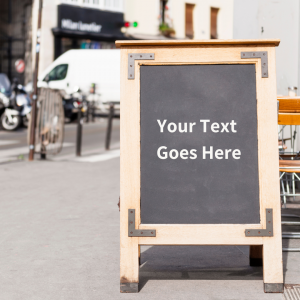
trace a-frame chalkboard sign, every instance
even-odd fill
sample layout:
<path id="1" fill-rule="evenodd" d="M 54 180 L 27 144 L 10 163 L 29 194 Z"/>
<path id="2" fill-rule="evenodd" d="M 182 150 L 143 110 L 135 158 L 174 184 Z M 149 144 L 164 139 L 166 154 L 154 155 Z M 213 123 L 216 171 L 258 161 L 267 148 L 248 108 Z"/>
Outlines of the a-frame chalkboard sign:
<path id="1" fill-rule="evenodd" d="M 279 40 L 170 40 L 164 41 L 117 41 L 116 45 L 121 49 L 121 194 L 120 199 L 121 229 L 121 292 L 138 292 L 140 245 L 250 245 L 250 264 L 263 264 L 264 292 L 283 292 L 283 286 L 279 174 L 278 167 L 277 116 L 275 58 L 275 46 L 279 46 Z"/>

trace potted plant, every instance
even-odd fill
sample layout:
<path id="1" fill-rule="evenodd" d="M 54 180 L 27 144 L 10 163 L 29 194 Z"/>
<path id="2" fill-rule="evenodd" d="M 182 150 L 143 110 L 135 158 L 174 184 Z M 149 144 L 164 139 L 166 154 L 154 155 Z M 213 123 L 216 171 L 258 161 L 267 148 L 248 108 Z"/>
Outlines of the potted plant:
<path id="1" fill-rule="evenodd" d="M 163 36 L 164 35 L 166 37 L 171 37 L 175 35 L 175 30 L 172 28 L 166 23 L 161 23 L 159 26 L 159 30 Z"/>

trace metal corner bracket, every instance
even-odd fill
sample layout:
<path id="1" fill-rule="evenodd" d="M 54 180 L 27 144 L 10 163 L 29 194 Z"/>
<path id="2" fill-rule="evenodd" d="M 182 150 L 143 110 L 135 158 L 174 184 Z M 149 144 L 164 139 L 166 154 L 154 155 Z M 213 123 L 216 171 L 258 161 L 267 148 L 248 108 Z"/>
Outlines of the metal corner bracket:
<path id="1" fill-rule="evenodd" d="M 154 53 L 129 53 L 128 56 L 128 79 L 134 79 L 135 77 L 135 60 L 154 60 L 155 56 Z"/>
<path id="2" fill-rule="evenodd" d="M 266 211 L 266 229 L 246 229 L 245 232 L 245 236 L 248 237 L 272 237 L 273 235 L 273 209 L 271 208 L 267 208 Z"/>
<path id="3" fill-rule="evenodd" d="M 261 58 L 261 77 L 264 78 L 268 78 L 268 52 L 266 51 L 257 51 L 255 52 L 241 52 L 241 57 L 242 59 L 257 58 Z"/>
<path id="4" fill-rule="evenodd" d="M 128 236 L 131 237 L 155 237 L 156 235 L 156 230 L 152 229 L 145 230 L 141 230 L 135 229 L 135 209 L 128 209 Z"/>

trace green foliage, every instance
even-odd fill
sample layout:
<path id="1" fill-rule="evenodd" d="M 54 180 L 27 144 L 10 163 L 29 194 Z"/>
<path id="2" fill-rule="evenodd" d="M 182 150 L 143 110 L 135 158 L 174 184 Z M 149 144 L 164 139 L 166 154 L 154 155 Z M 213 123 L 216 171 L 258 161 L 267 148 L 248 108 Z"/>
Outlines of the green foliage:
<path id="1" fill-rule="evenodd" d="M 162 34 L 167 37 L 171 37 L 170 36 L 175 34 L 175 30 L 173 28 L 169 27 L 170 26 L 166 23 L 162 23 L 159 25 L 159 29 Z"/>

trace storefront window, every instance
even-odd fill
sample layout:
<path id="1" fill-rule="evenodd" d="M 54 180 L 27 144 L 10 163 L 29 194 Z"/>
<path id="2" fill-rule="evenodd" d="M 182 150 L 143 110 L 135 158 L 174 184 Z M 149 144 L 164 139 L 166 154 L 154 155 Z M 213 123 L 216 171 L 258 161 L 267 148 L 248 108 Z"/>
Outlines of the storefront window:
<path id="1" fill-rule="evenodd" d="M 116 49 L 115 42 L 97 41 L 82 39 L 62 38 L 62 45 L 61 43 L 62 49 L 62 53 L 72 49 Z"/>
<path id="2" fill-rule="evenodd" d="M 69 50 L 74 49 L 78 49 L 80 48 L 79 44 L 80 45 L 77 41 L 77 39 L 66 38 L 62 38 L 62 53 L 63 53 Z"/>
<path id="3" fill-rule="evenodd" d="M 80 40 L 81 43 L 80 46 L 81 49 L 115 49 L 116 47 L 114 42 L 95 41 L 90 40 Z"/>

